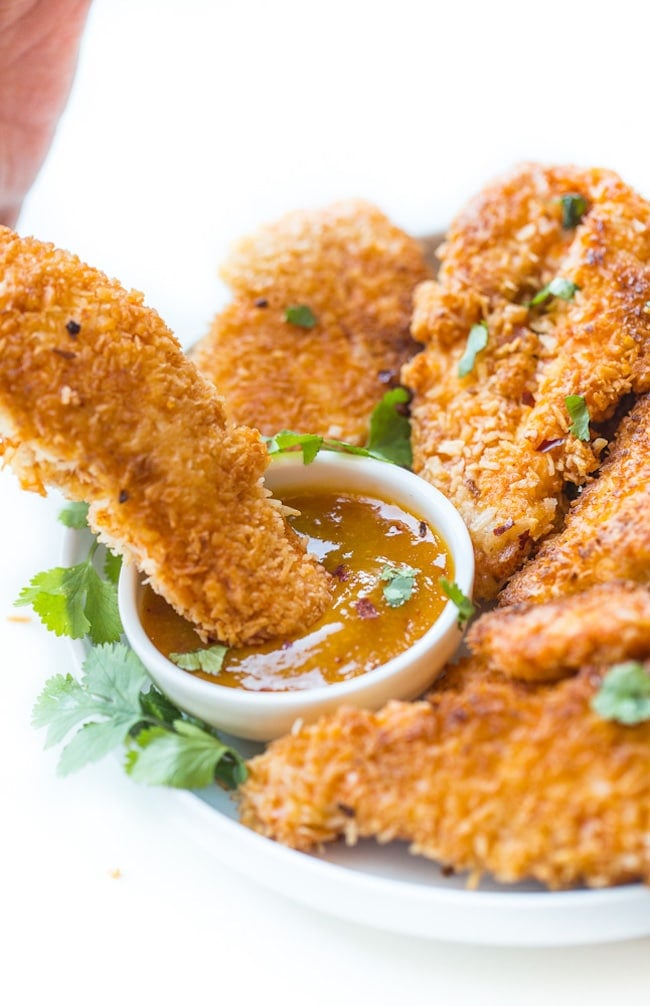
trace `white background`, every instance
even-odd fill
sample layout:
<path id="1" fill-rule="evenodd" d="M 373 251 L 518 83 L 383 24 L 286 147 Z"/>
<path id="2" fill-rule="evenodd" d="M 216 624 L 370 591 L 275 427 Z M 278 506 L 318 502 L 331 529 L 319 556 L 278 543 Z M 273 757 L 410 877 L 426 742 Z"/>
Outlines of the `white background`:
<path id="1" fill-rule="evenodd" d="M 231 239 L 281 212 L 356 194 L 375 201 L 398 223 L 416 234 L 439 230 L 484 181 L 520 160 L 572 161 L 611 167 L 650 197 L 648 21 L 639 2 L 599 3 L 431 3 L 397 0 L 389 3 L 96 0 L 86 31 L 75 88 L 48 160 L 25 208 L 18 229 L 69 248 L 130 286 L 140 288 L 187 345 L 202 334 L 225 295 L 215 273 Z M 29 726 L 32 705 L 47 676 L 71 668 L 68 644 L 47 634 L 37 621 L 12 623 L 14 597 L 35 572 L 57 563 L 62 540 L 54 503 L 20 492 L 10 472 L 0 475 L 0 648 L 4 686 L 0 712 L 0 904 L 5 923 L 0 952 L 0 994 L 5 1002 L 106 1003 L 204 999 L 220 1003 L 455 1003 L 639 1002 L 650 993 L 649 939 L 587 947 L 524 950 L 467 947 L 387 934 L 326 917 L 255 886 L 190 839 L 179 818 L 181 806 L 173 793 L 136 787 L 113 759 L 61 781 L 55 774 L 56 752 L 42 752 L 43 737 Z"/>

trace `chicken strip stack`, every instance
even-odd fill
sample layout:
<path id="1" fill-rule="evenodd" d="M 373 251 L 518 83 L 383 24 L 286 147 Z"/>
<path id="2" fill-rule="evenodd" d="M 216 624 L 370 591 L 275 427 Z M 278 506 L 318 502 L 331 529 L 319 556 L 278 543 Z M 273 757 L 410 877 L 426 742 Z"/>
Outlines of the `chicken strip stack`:
<path id="1" fill-rule="evenodd" d="M 565 399 L 585 408 L 592 425 L 610 417 L 624 394 L 648 390 L 648 336 L 650 332 L 650 205 L 609 171 L 527 165 L 486 189 L 453 224 L 441 253 L 442 265 L 438 281 L 422 284 L 417 291 L 412 332 L 427 348 L 402 369 L 403 382 L 415 392 L 412 407 L 415 469 L 452 499 L 462 513 L 473 539 L 477 560 L 476 597 L 489 600 L 522 563 L 537 541 L 553 530 L 564 507 L 563 486 L 567 481 L 580 486 L 597 467 L 606 439 L 580 429 Z M 473 325 L 478 348 L 463 360 L 464 377 L 458 373 Z"/>
<path id="2" fill-rule="evenodd" d="M 241 817 L 245 824 L 296 849 L 307 850 L 342 836 L 350 843 L 365 836 L 410 842 L 411 850 L 459 871 L 488 872 L 503 883 L 533 878 L 555 889 L 583 883 L 595 887 L 640 880 L 650 883 L 650 721 L 630 728 L 600 718 L 589 705 L 602 676 L 594 666 L 555 686 L 535 688 L 487 674 L 480 660 L 460 665 L 454 681 L 432 693 L 428 702 L 393 702 L 377 713 L 347 708 L 276 742 L 249 763 L 250 775 L 241 792 Z"/>
<path id="3" fill-rule="evenodd" d="M 391 384 L 399 383 L 400 366 L 418 349 L 409 334 L 413 291 L 417 283 L 431 276 L 421 245 L 391 224 L 377 208 L 360 201 L 349 201 L 311 212 L 293 212 L 238 243 L 221 272 L 236 298 L 217 318 L 208 333 L 191 354 L 199 369 L 218 386 L 230 417 L 270 436 L 283 429 L 319 434 L 360 444 L 366 440 L 370 412 Z M 301 309 L 288 317 L 287 309 Z"/>
<path id="4" fill-rule="evenodd" d="M 271 499 L 261 480 L 269 458 L 258 433 L 227 423 L 216 389 L 199 375 L 156 312 L 144 306 L 141 294 L 128 291 L 68 253 L 2 228 L 0 232 L 0 386 L 1 450 L 25 487 L 43 492 L 46 485 L 57 486 L 70 498 L 90 502 L 90 524 L 110 547 L 135 562 L 161 594 L 204 635 L 233 644 L 288 634 L 316 620 L 330 600 L 329 579 L 285 522 L 278 504 Z"/>
<path id="5" fill-rule="evenodd" d="M 535 558 L 513 577 L 500 596 L 500 605 L 542 601 L 583 590 L 593 585 L 620 578 L 646 584 L 650 582 L 650 395 L 640 399 L 620 424 L 607 459 L 603 464 L 597 479 L 587 485 L 580 496 L 571 504 L 562 530 L 543 542 Z"/>

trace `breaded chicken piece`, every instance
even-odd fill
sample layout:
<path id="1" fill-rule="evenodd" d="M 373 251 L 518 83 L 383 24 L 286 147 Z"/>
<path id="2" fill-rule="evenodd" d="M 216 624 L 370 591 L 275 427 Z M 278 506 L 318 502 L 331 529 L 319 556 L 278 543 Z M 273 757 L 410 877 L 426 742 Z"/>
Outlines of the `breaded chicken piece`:
<path id="1" fill-rule="evenodd" d="M 564 483 L 583 484 L 597 467 L 606 441 L 592 425 L 590 442 L 575 436 L 565 397 L 583 397 L 593 425 L 610 417 L 622 396 L 649 388 L 648 344 L 650 316 L 645 309 L 650 297 L 650 205 L 610 171 L 525 165 L 483 191 L 453 224 L 441 252 L 442 264 L 438 280 L 417 288 L 412 333 L 427 347 L 402 369 L 402 380 L 415 393 L 411 404 L 415 469 L 452 499 L 463 515 L 473 539 L 477 559 L 476 598 L 489 600 L 525 560 L 536 542 L 554 530 L 564 509 Z M 458 369 L 472 326 L 483 323 L 487 330 L 487 346 L 477 353 L 471 372 L 460 378 Z M 562 196 L 580 195 L 587 206 L 576 226 L 562 227 Z M 565 281 L 563 296 L 549 296 L 536 306 L 529 303 L 547 284 L 558 278 Z"/>
<path id="2" fill-rule="evenodd" d="M 483 615 L 470 626 L 465 641 L 474 655 L 481 658 L 488 667 L 523 681 L 548 682 L 557 680 L 596 660 L 610 664 L 630 658 L 650 657 L 650 589 L 624 580 L 595 585 L 583 592 L 540 604 L 524 603 L 496 609 Z"/>
<path id="3" fill-rule="evenodd" d="M 221 271 L 236 297 L 216 318 L 209 333 L 200 341 L 191 356 L 202 373 L 215 383 L 224 398 L 228 416 L 270 435 L 284 429 L 318 434 L 362 445 L 367 439 L 369 414 L 390 385 L 399 383 L 399 368 L 418 348 L 409 335 L 413 291 L 417 283 L 431 276 L 421 245 L 393 225 L 377 208 L 360 201 L 347 201 L 309 212 L 293 212 L 238 243 Z M 310 329 L 287 321 L 284 313 L 291 306 L 308 306 L 316 322 Z"/>
<path id="4" fill-rule="evenodd" d="M 392 702 L 378 712 L 344 708 L 276 742 L 249 763 L 250 775 L 241 792 L 241 821 L 258 832 L 302 851 L 343 836 L 349 844 L 372 835 L 381 843 L 404 839 L 412 850 L 458 871 L 486 872 L 507 883 L 533 878 L 555 889 L 582 884 L 598 887 L 640 880 L 650 883 L 650 721 L 630 728 L 601 718 L 589 707 L 602 673 L 593 667 L 553 687 L 534 687 L 488 675 L 478 660 L 461 666 L 461 685 L 432 692 L 428 702 Z"/>
<path id="5" fill-rule="evenodd" d="M 527 601 L 538 602 L 583 590 L 593 585 L 620 578 L 640 583 L 650 583 L 650 395 L 641 398 L 620 424 L 607 459 L 603 464 L 596 480 L 588 484 L 569 509 L 562 531 L 543 542 L 536 556 L 513 577 L 499 597 L 503 606 Z"/>
<path id="6" fill-rule="evenodd" d="M 0 410 L 3 453 L 25 487 L 43 492 L 46 485 L 58 486 L 68 498 L 90 502 L 90 524 L 110 547 L 138 565 L 158 591 L 205 635 L 232 644 L 284 635 L 316 620 L 330 600 L 329 579 L 285 522 L 277 502 L 270 500 L 262 481 L 269 457 L 257 432 L 228 424 L 215 388 L 200 376 L 156 312 L 144 305 L 142 295 L 124 289 L 71 254 L 4 228 L 0 229 Z"/>

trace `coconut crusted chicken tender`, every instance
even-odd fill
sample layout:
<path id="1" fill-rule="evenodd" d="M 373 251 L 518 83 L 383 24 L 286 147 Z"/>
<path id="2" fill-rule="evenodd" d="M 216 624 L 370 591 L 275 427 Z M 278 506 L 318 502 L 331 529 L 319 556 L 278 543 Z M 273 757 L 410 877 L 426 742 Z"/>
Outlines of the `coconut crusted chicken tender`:
<path id="1" fill-rule="evenodd" d="M 0 232 L 0 414 L 2 421 L 2 452 L 26 488 L 43 492 L 46 485 L 58 486 L 68 498 L 90 502 L 90 524 L 110 547 L 138 565 L 158 591 L 205 635 L 231 644 L 288 634 L 316 620 L 331 599 L 327 574 L 304 549 L 261 481 L 269 458 L 258 432 L 228 424 L 215 388 L 199 375 L 157 313 L 144 305 L 142 295 L 124 289 L 71 254 L 2 228 Z"/>
<path id="2" fill-rule="evenodd" d="M 570 507 L 562 530 L 544 541 L 535 557 L 514 576 L 500 595 L 499 603 L 503 606 L 523 602 L 539 602 L 584 590 L 593 585 L 621 578 L 644 584 L 650 583 L 650 396 L 644 395 L 634 406 L 620 424 L 608 455 L 596 479 L 588 484 Z"/>
<path id="3" fill-rule="evenodd" d="M 437 282 L 424 283 L 417 290 L 412 332 L 427 348 L 402 368 L 402 380 L 413 391 L 412 414 L 415 469 L 452 499 L 465 519 L 474 543 L 477 561 L 476 598 L 492 599 L 540 539 L 555 529 L 565 507 L 563 491 L 566 482 L 581 486 L 596 468 L 606 442 L 593 427 L 584 441 L 565 402 L 569 395 L 583 403 L 593 425 L 611 417 L 622 395 L 648 389 L 649 370 L 647 356 L 650 316 L 645 309 L 650 297 L 650 205 L 610 171 L 525 165 L 481 193 L 454 223 L 441 252 L 442 265 Z M 468 360 L 466 376 L 459 376 L 459 366 L 475 324 L 488 343 Z M 556 293 L 540 294 L 554 280 Z"/>
<path id="4" fill-rule="evenodd" d="M 582 884 L 597 887 L 640 880 L 650 883 L 650 721 L 630 728 L 600 718 L 590 707 L 603 670 L 587 666 L 578 675 L 554 686 L 534 687 L 488 674 L 481 661 L 464 662 L 425 702 L 392 702 L 376 713 L 346 707 L 276 742 L 249 763 L 249 777 L 241 791 L 241 820 L 262 834 L 304 851 L 343 836 L 351 845 L 362 837 L 409 842 L 412 850 L 455 870 L 489 874 L 506 883 L 533 878 L 555 889 Z"/>
<path id="5" fill-rule="evenodd" d="M 360 201 L 348 201 L 315 211 L 291 213 L 238 243 L 221 272 L 235 296 L 231 304 L 216 317 L 209 333 L 199 343 L 191 355 L 199 369 L 219 387 L 229 416 L 270 436 L 284 429 L 336 438 L 360 444 L 366 441 L 370 412 L 390 385 L 399 382 L 400 367 L 417 348 L 409 333 L 413 290 L 419 282 L 431 276 L 421 245 L 398 229 L 377 208 Z M 294 323 L 285 317 L 289 307 L 304 310 Z"/>
<path id="6" fill-rule="evenodd" d="M 542 603 L 522 603 L 496 609 L 483 615 L 471 625 L 466 637 L 466 642 L 473 654 L 481 658 L 488 667 L 523 681 L 554 681 L 570 675 L 583 666 L 596 660 L 610 664 L 650 654 L 650 590 L 640 585 L 624 581 L 613 581 L 591 587 L 582 592 Z"/>

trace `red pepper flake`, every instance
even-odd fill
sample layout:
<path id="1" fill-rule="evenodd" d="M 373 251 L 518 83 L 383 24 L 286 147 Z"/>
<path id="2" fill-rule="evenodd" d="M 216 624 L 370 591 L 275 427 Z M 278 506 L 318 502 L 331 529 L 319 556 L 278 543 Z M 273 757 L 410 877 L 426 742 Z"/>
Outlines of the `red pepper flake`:
<path id="1" fill-rule="evenodd" d="M 259 297 L 254 301 L 254 306 L 258 308 L 266 308 L 270 305 L 267 299 L 263 297 Z"/>
<path id="2" fill-rule="evenodd" d="M 342 582 L 347 582 L 350 577 L 350 572 L 348 568 L 345 564 L 339 564 L 334 570 L 332 574 L 334 578 Z"/>
<path id="3" fill-rule="evenodd" d="M 528 390 L 524 390 L 521 398 L 522 404 L 528 406 L 533 407 L 535 404 L 535 399 L 532 393 Z"/>
<path id="4" fill-rule="evenodd" d="M 370 619 L 378 617 L 379 613 L 374 604 L 368 598 L 359 598 L 353 605 L 362 619 Z"/>
<path id="5" fill-rule="evenodd" d="M 510 517 L 504 524 L 493 529 L 493 534 L 496 536 L 500 536 L 510 529 L 514 526 L 514 520 Z"/>
<path id="6" fill-rule="evenodd" d="M 73 320 L 69 320 L 66 325 L 66 328 L 71 337 L 75 338 L 79 333 L 81 329 L 80 324 Z"/>
<path id="7" fill-rule="evenodd" d="M 352 818 L 355 816 L 355 812 L 354 808 L 344 803 L 340 802 L 336 804 L 338 808 L 346 817 Z"/>
<path id="8" fill-rule="evenodd" d="M 537 446 L 536 451 L 541 453 L 545 453 L 563 444 L 565 439 L 566 438 L 556 438 L 554 439 L 545 439 Z"/>
<path id="9" fill-rule="evenodd" d="M 427 534 L 428 529 L 427 525 L 425 521 L 420 521 L 418 527 L 418 533 L 420 538 L 425 538 Z"/>
<path id="10" fill-rule="evenodd" d="M 118 502 L 121 504 L 126 502 L 129 498 L 129 494 L 127 490 L 121 489 L 118 498 Z"/>
<path id="11" fill-rule="evenodd" d="M 53 347 L 52 351 L 57 355 L 61 357 L 66 360 L 72 360 L 76 358 L 77 354 L 72 351 L 60 349 L 56 347 Z"/>
<path id="12" fill-rule="evenodd" d="M 530 537 L 530 532 L 527 528 L 523 533 L 519 535 L 519 543 L 520 549 L 524 547 Z"/>

